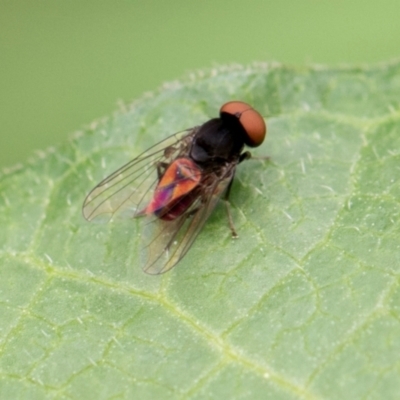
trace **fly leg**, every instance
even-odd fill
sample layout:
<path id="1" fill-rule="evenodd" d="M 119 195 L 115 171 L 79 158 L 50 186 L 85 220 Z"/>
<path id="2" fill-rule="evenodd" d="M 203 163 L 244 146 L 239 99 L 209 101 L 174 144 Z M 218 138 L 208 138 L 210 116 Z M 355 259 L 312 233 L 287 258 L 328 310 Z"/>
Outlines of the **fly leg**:
<path id="1" fill-rule="evenodd" d="M 264 161 L 266 160 L 270 160 L 270 157 L 268 156 L 252 156 L 252 154 L 250 152 L 246 151 L 240 155 L 239 162 L 240 163 L 245 160 L 249 159 L 256 160 L 260 160 Z"/>
<path id="2" fill-rule="evenodd" d="M 232 238 L 237 238 L 239 237 L 236 231 L 231 213 L 230 208 L 231 204 L 230 206 L 229 197 L 231 188 L 233 183 L 234 178 L 234 174 L 229 183 L 226 192 L 225 191 L 224 201 L 227 213 L 228 221 L 232 236 Z M 250 152 L 246 151 L 240 155 L 238 163 L 240 163 L 245 160 L 250 159 L 252 156 Z"/>
<path id="3" fill-rule="evenodd" d="M 238 234 L 237 233 L 234 225 L 232 215 L 231 217 L 230 207 L 229 196 L 233 181 L 234 177 L 234 174 L 226 190 L 224 200 L 227 212 L 228 220 L 232 235 L 233 238 L 238 238 Z M 269 156 L 253 157 L 251 153 L 249 151 L 245 151 L 247 152 L 242 153 L 239 158 L 238 164 L 244 161 L 249 159 L 258 160 L 269 160 L 270 158 Z"/>
<path id="4" fill-rule="evenodd" d="M 229 226 L 232 234 L 232 238 L 237 238 L 239 237 L 237 233 L 234 225 L 232 216 L 230 210 L 230 206 L 229 197 L 231 188 L 233 183 L 234 175 L 233 175 L 225 193 L 224 200 L 226 208 L 228 219 Z M 251 153 L 248 150 L 240 155 L 238 163 L 240 163 L 245 160 L 251 159 L 258 159 L 267 160 L 270 158 L 268 157 L 252 157 Z"/>
<path id="5" fill-rule="evenodd" d="M 242 153 L 239 158 L 239 162 L 237 163 L 240 163 L 245 160 L 252 158 L 252 156 L 250 152 L 249 151 L 245 151 L 247 152 Z"/>
<path id="6" fill-rule="evenodd" d="M 224 201 L 226 208 L 229 226 L 231 231 L 232 237 L 233 238 L 238 238 L 238 234 L 237 233 L 234 225 L 232 216 L 230 211 L 230 207 L 229 196 L 233 181 L 234 175 L 233 175 L 231 180 L 229 184 L 228 185 L 226 192 L 225 191 Z M 244 154 L 248 153 L 249 154 L 251 153 L 245 152 Z"/>

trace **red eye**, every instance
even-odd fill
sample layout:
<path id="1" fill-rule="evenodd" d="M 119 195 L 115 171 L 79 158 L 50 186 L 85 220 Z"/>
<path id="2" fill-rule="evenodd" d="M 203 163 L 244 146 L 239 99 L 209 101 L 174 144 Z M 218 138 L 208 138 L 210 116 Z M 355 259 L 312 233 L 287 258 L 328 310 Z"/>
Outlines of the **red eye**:
<path id="1" fill-rule="evenodd" d="M 247 145 L 251 147 L 256 147 L 262 144 L 265 138 L 267 129 L 265 122 L 262 116 L 248 104 L 244 102 L 236 101 L 232 101 L 224 104 L 221 108 L 219 113 L 225 113 L 233 115 L 237 117 L 245 130 L 247 134 L 246 146 Z"/>

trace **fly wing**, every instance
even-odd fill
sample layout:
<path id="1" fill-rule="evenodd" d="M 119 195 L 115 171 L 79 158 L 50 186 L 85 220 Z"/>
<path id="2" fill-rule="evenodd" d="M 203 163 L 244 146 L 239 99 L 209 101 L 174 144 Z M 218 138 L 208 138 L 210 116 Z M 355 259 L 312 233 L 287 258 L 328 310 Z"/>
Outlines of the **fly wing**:
<path id="1" fill-rule="evenodd" d="M 108 221 L 117 217 L 130 218 L 135 217 L 138 212 L 148 203 L 153 193 L 152 189 L 158 181 L 158 172 L 176 158 L 184 154 L 188 151 L 193 136 L 199 128 L 195 127 L 175 134 L 169 137 L 150 148 L 134 159 L 126 164 L 99 183 L 87 196 L 83 204 L 82 211 L 85 218 L 90 221 L 94 219 Z"/>
<path id="2" fill-rule="evenodd" d="M 233 165 L 222 178 L 215 179 L 193 203 L 185 213 L 172 221 L 164 221 L 152 216 L 143 219 L 142 241 L 144 242 L 143 250 L 144 262 L 144 272 L 151 274 L 162 274 L 174 267 L 187 252 L 214 209 L 220 198 L 233 178 L 235 165 Z"/>

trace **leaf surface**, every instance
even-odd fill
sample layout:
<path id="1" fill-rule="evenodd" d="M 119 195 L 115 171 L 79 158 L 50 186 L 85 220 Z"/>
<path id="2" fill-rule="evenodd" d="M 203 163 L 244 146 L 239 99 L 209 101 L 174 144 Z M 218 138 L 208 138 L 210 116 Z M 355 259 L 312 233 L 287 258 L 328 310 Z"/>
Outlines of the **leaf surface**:
<path id="1" fill-rule="evenodd" d="M 276 64 L 259 64 L 248 67 L 225 67 L 192 75 L 122 108 L 112 116 L 90 125 L 66 144 L 35 158 L 22 168 L 0 176 L 0 398 L 110 399 L 222 399 L 280 399 L 395 398 L 400 391 L 400 66 L 398 62 L 369 67 L 319 67 L 291 68 Z M 240 165 L 231 195 L 233 217 L 241 238 L 232 241 L 222 206 L 215 211 L 186 257 L 174 270 L 160 277 L 143 274 L 139 261 L 138 228 L 134 220 L 105 224 L 87 223 L 80 214 L 84 197 L 96 183 L 142 151 L 167 135 L 199 124 L 217 115 L 221 103 L 233 99 L 247 101 L 267 117 L 269 132 L 265 144 L 253 154 L 270 157 L 269 161 L 251 160 Z"/>

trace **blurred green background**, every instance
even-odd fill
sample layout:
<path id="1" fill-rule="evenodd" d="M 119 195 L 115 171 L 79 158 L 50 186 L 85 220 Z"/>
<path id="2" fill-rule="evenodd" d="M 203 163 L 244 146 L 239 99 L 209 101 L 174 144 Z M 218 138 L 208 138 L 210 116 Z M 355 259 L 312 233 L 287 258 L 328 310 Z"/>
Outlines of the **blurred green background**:
<path id="1" fill-rule="evenodd" d="M 178 78 L 190 70 L 233 62 L 246 63 L 272 60 L 299 65 L 310 63 L 369 63 L 398 58 L 400 46 L 400 0 L 383 0 L 379 2 L 368 0 L 306 0 L 302 1 L 238 0 L 177 0 L 171 1 L 139 0 L 76 0 L 62 1 L 0 0 L 0 167 L 9 166 L 24 160 L 36 149 L 42 149 L 65 140 L 68 134 L 97 118 L 112 113 L 119 99 L 129 101 L 169 80 Z"/>

